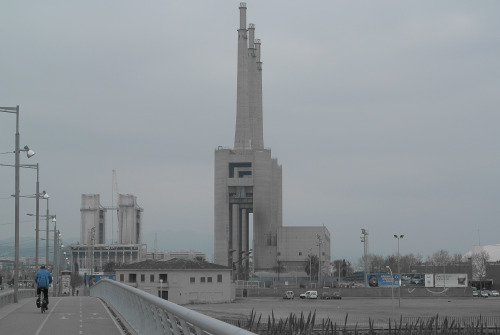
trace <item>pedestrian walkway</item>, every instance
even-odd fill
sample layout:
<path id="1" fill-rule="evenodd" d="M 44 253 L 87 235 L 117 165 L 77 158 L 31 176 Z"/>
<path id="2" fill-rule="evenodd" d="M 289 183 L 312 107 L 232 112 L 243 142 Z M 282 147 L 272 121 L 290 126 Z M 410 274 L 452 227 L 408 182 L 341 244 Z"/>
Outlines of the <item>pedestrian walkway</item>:
<path id="1" fill-rule="evenodd" d="M 100 334 L 113 335 L 123 335 L 128 333 L 127 330 L 123 331 L 121 326 L 107 307 L 101 300 L 95 297 L 81 296 L 71 296 L 67 297 L 49 297 L 49 310 L 42 314 L 36 306 L 36 298 L 23 299 L 16 303 L 10 304 L 0 309 L 0 335 L 22 335 L 26 334 L 43 335 L 63 334 L 68 335 L 96 335 Z"/>

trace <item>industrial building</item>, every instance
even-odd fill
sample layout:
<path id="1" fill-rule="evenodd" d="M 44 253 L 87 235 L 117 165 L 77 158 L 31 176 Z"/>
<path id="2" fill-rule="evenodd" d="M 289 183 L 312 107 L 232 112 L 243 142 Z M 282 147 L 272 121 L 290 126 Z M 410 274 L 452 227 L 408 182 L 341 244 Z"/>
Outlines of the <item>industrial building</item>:
<path id="1" fill-rule="evenodd" d="M 71 264 L 77 267 L 81 273 L 85 272 L 90 273 L 97 268 L 102 269 L 105 264 L 109 262 L 113 262 L 119 264 L 127 264 L 140 261 L 145 259 L 146 251 L 146 247 L 141 243 L 142 233 L 142 215 L 143 209 L 137 203 L 137 196 L 126 194 L 119 194 L 116 207 L 108 207 L 101 205 L 99 194 L 83 194 L 81 205 L 81 221 L 80 242 L 70 246 Z M 106 212 L 109 210 L 116 210 L 118 221 L 118 232 L 116 242 L 112 233 L 112 244 L 106 243 Z M 112 232 L 115 227 L 111 227 Z"/>
<path id="2" fill-rule="evenodd" d="M 272 157 L 271 150 L 264 147 L 263 130 L 262 74 L 261 47 L 260 39 L 255 39 L 255 24 L 246 24 L 246 3 L 239 3 L 240 23 L 238 30 L 236 120 L 234 146 L 231 150 L 220 146 L 215 150 L 214 189 L 214 263 L 231 267 L 238 273 L 249 273 L 250 257 L 252 261 L 253 273 L 270 271 L 290 262 L 290 266 L 305 265 L 308 255 L 306 251 L 321 243 L 325 257 L 321 257 L 321 263 L 330 261 L 330 235 L 326 228 L 306 227 L 283 228 L 282 209 L 282 168 L 277 159 Z M 306 238 L 287 238 L 300 230 Z"/>

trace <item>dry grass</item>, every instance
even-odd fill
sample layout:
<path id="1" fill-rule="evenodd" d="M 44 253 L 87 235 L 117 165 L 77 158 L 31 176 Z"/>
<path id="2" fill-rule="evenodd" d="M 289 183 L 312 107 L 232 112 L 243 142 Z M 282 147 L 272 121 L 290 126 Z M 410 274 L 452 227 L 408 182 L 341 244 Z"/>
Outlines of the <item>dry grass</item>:
<path id="1" fill-rule="evenodd" d="M 244 328 L 257 334 L 276 335 L 359 335 L 367 334 L 386 335 L 435 335 L 439 334 L 468 335 L 480 335 L 485 334 L 500 335 L 500 327 L 497 325 L 488 327 L 479 316 L 474 322 L 468 321 L 460 322 L 455 319 L 450 321 L 447 317 L 441 318 L 437 315 L 435 317 L 418 319 L 410 322 L 405 322 L 402 317 L 399 322 L 391 323 L 391 321 L 384 327 L 376 327 L 373 321 L 370 317 L 367 324 L 370 326 L 364 328 L 348 326 L 348 315 L 346 315 L 343 324 L 338 324 L 329 319 L 323 320 L 319 323 L 316 322 L 316 312 L 310 313 L 306 316 L 302 313 L 298 316 L 292 313 L 286 318 L 275 319 L 274 313 L 268 316 L 267 320 L 262 320 L 261 316 L 257 317 L 257 313 L 252 310 L 251 314 L 245 322 L 238 322 L 238 326 Z"/>

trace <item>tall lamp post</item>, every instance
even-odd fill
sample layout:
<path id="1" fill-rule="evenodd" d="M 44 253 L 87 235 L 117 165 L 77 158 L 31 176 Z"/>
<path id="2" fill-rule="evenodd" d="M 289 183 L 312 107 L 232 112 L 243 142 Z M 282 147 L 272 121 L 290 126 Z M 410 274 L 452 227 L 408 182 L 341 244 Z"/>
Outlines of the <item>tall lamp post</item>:
<path id="1" fill-rule="evenodd" d="M 19 285 L 18 281 L 19 277 L 19 209 L 20 187 L 20 152 L 25 150 L 29 159 L 32 155 L 36 154 L 26 146 L 22 149 L 20 149 L 19 121 L 19 106 L 14 107 L 0 107 L 0 112 L 16 114 L 16 122 L 15 145 L 15 215 L 15 243 L 14 288 L 14 303 L 18 303 L 18 291 Z"/>
<path id="2" fill-rule="evenodd" d="M 361 231 L 362 232 L 361 241 L 363 243 L 364 247 L 364 252 L 363 256 L 364 262 L 364 276 L 365 286 L 368 287 L 367 276 L 367 263 L 368 243 L 368 230 L 362 228 Z"/>
<path id="3" fill-rule="evenodd" d="M 46 218 L 46 230 L 38 229 L 38 231 L 43 231 L 47 232 L 45 238 L 40 238 L 40 240 L 44 240 L 46 241 L 45 262 L 47 266 L 48 266 L 50 262 L 49 249 L 49 232 L 53 232 L 53 230 L 50 230 L 49 223 L 50 218 L 53 223 L 57 222 L 56 221 L 56 215 L 52 215 L 49 214 L 45 215 L 39 215 L 39 217 Z M 41 198 L 47 200 L 47 213 L 49 213 L 48 208 L 48 204 L 49 196 L 43 191 Z M 37 216 L 34 214 L 29 213 L 25 215 L 32 216 Z"/>
<path id="4" fill-rule="evenodd" d="M 312 248 L 309 248 L 310 253 L 309 254 L 309 264 L 310 262 L 309 272 L 310 286 L 309 284 L 310 288 L 312 284 Z"/>
<path id="5" fill-rule="evenodd" d="M 399 250 L 400 240 L 405 236 L 403 235 L 396 235 L 395 233 L 394 238 L 396 238 L 398 241 L 398 251 L 397 255 L 398 277 L 398 305 L 400 309 L 401 295 L 401 283 L 400 264 L 400 248 Z"/>
<path id="6" fill-rule="evenodd" d="M 39 199 L 42 198 L 46 199 L 49 196 L 43 190 L 43 193 L 39 193 L 39 164 L 21 164 L 20 167 L 27 168 L 32 168 L 37 170 L 36 193 L 36 194 L 24 196 L 19 197 L 32 198 L 36 198 L 36 229 L 35 227 L 36 233 L 36 246 L 35 265 L 35 269 L 38 269 L 39 263 L 39 220 L 40 216 L 39 211 Z M 4 164 L 0 164 L 0 166 L 13 166 L 15 165 Z M 10 196 L 15 197 L 15 194 Z"/>
<path id="7" fill-rule="evenodd" d="M 318 247 L 318 288 L 320 287 L 320 283 L 321 279 L 320 274 L 321 276 L 321 248 L 322 240 L 320 235 L 318 234 L 317 233 L 318 245 L 317 243 Z"/>
<path id="8" fill-rule="evenodd" d="M 394 294 L 393 290 L 394 286 L 394 279 L 392 271 L 390 267 L 388 266 L 385 267 L 389 270 L 391 278 L 391 300 L 392 310 L 392 314 L 394 314 Z"/>

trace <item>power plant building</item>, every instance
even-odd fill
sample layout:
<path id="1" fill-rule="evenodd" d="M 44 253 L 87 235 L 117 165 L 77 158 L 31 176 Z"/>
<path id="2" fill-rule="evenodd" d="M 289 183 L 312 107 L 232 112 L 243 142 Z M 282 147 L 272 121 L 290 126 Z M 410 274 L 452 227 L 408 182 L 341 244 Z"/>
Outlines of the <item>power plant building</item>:
<path id="1" fill-rule="evenodd" d="M 128 264 L 144 260 L 146 256 L 146 247 L 141 243 L 142 235 L 142 214 L 143 210 L 137 203 L 137 196 L 126 194 L 119 194 L 116 207 L 108 207 L 100 205 L 100 194 L 82 194 L 80 242 L 70 246 L 72 264 L 82 271 L 88 271 L 89 274 L 91 269 L 102 269 L 105 264 L 109 262 L 114 262 L 118 264 Z M 106 243 L 106 229 L 108 229 L 106 221 L 106 214 L 108 210 L 117 211 L 118 223 L 118 234 L 117 241 L 111 241 L 111 243 Z"/>
<path id="2" fill-rule="evenodd" d="M 270 149 L 264 147 L 263 132 L 262 70 L 261 53 L 261 41 L 255 38 L 255 24 L 246 25 L 246 3 L 240 3 L 240 24 L 238 30 L 236 120 L 234 148 L 230 149 L 219 147 L 215 150 L 214 169 L 214 263 L 232 267 L 238 273 L 249 273 L 249 258 L 253 259 L 253 271 L 272 271 L 281 261 L 287 262 L 284 256 L 280 258 L 280 252 L 287 254 L 287 244 L 279 245 L 280 233 L 283 225 L 282 208 L 282 168 L 277 159 L 272 157 Z M 304 249 L 313 241 L 296 239 L 291 247 Z M 330 239 L 321 234 L 328 246 L 325 250 L 330 260 Z M 308 256 L 303 255 L 302 264 Z M 321 231 L 328 231 L 323 226 Z M 301 227 L 306 230 L 312 227 Z"/>
<path id="3" fill-rule="evenodd" d="M 240 26 L 238 30 L 237 93 L 237 104 L 236 127 L 234 142 L 234 149 L 224 149 L 220 146 L 215 152 L 215 170 L 214 207 L 215 263 L 228 266 L 233 265 L 237 268 L 248 268 L 248 252 L 253 249 L 253 260 L 255 268 L 269 269 L 275 266 L 277 249 L 277 229 L 282 226 L 282 171 L 277 159 L 272 158 L 270 149 L 265 149 L 263 140 L 262 73 L 262 63 L 260 59 L 260 40 L 255 40 L 255 27 L 252 23 L 246 29 L 246 3 L 240 3 Z M 250 246 L 250 218 L 253 214 L 253 246 Z"/>

